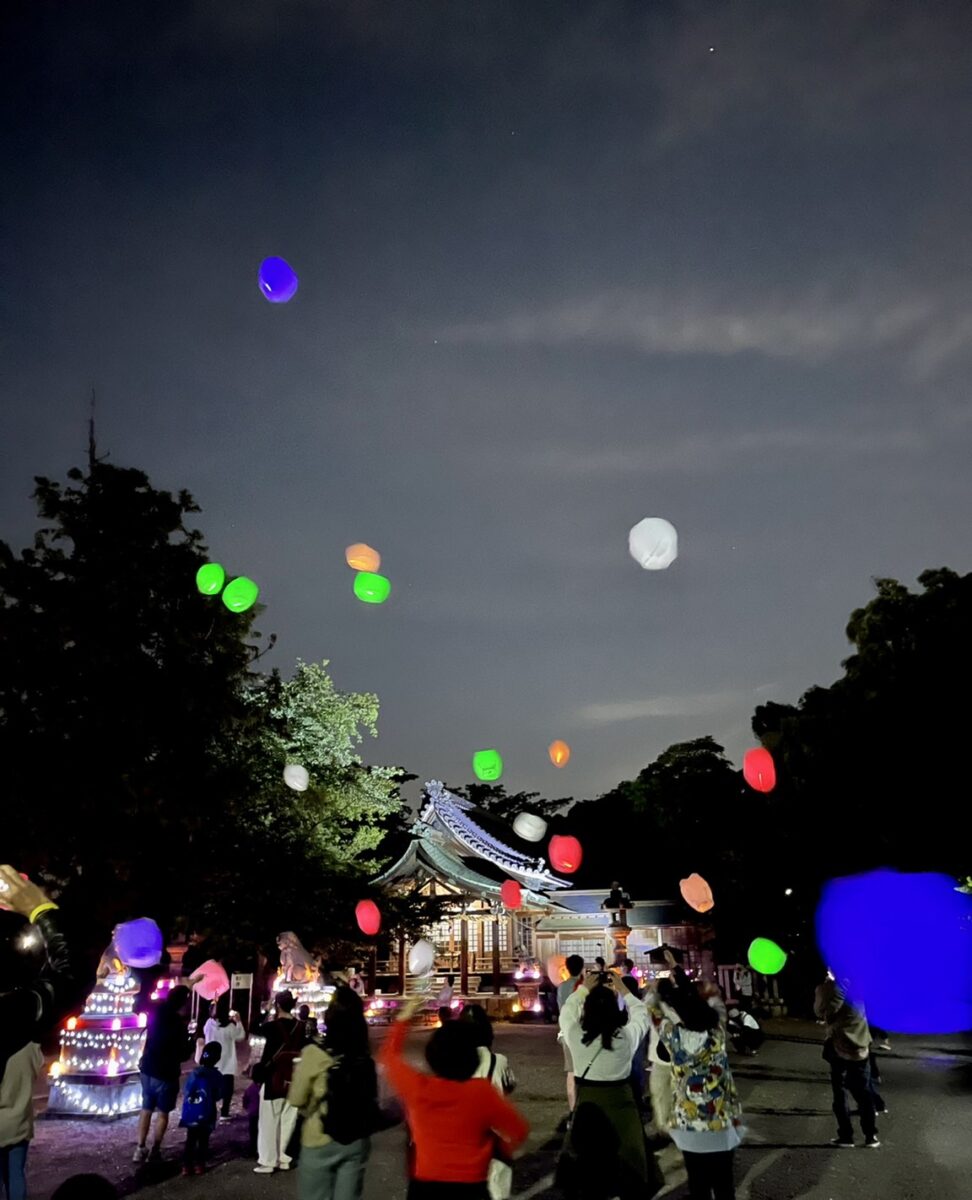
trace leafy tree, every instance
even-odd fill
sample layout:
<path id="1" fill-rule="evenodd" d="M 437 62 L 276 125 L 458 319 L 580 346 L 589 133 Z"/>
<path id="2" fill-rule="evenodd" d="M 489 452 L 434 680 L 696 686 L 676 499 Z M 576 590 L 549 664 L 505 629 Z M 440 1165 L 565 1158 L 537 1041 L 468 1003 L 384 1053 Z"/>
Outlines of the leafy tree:
<path id="1" fill-rule="evenodd" d="M 572 798 L 547 799 L 534 792 L 507 793 L 504 785 L 481 782 L 475 782 L 460 788 L 451 789 L 455 794 L 465 797 L 478 807 L 501 822 L 511 825 L 519 813 L 528 811 L 548 820 L 573 803 Z"/>

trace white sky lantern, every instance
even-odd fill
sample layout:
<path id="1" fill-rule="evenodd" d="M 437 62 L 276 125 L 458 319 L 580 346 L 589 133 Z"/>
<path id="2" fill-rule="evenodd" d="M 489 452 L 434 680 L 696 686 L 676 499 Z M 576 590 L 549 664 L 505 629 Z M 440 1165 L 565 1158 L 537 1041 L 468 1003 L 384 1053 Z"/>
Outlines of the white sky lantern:
<path id="1" fill-rule="evenodd" d="M 283 775 L 285 783 L 294 790 L 302 792 L 307 790 L 309 785 L 309 774 L 304 766 L 297 764 L 287 764 L 284 769 Z"/>
<path id="2" fill-rule="evenodd" d="M 547 823 L 538 815 L 527 812 L 522 812 L 516 817 L 513 824 L 514 832 L 522 839 L 532 842 L 537 842 L 543 839 L 547 829 Z"/>
<path id="3" fill-rule="evenodd" d="M 629 532 L 629 552 L 641 567 L 647 570 L 659 570 L 666 569 L 675 561 L 678 551 L 677 533 L 673 525 L 667 520 L 657 517 L 649 517 L 640 521 Z"/>
<path id="4" fill-rule="evenodd" d="M 410 974 L 420 976 L 425 975 L 433 969 L 435 961 L 435 950 L 432 944 L 424 939 L 419 939 L 410 949 L 408 955 L 408 969 Z"/>

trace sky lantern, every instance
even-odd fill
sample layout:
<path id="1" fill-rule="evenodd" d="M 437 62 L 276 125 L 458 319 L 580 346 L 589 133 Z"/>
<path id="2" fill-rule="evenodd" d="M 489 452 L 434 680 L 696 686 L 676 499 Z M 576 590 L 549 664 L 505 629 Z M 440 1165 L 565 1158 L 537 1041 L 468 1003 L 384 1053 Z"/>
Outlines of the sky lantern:
<path id="1" fill-rule="evenodd" d="M 259 588 L 254 581 L 244 576 L 240 576 L 230 582 L 225 588 L 221 597 L 226 607 L 234 613 L 242 613 L 254 605 L 259 595 Z"/>
<path id="2" fill-rule="evenodd" d="M 662 570 L 667 568 L 676 560 L 678 549 L 677 532 L 672 524 L 663 518 L 649 517 L 638 522 L 629 532 L 629 553 L 644 570 Z"/>
<path id="3" fill-rule="evenodd" d="M 704 913 L 714 908 L 714 899 L 711 887 L 703 877 L 694 872 L 690 876 L 680 881 L 680 893 L 687 904 L 699 913 Z"/>
<path id="4" fill-rule="evenodd" d="M 771 792 L 776 784 L 776 774 L 775 765 L 770 752 L 763 747 L 757 747 L 749 750 L 745 753 L 743 763 L 743 773 L 745 781 L 755 790 L 765 794 Z"/>
<path id="5" fill-rule="evenodd" d="M 476 777 L 482 781 L 491 782 L 499 779 L 503 771 L 503 761 L 501 755 L 496 749 L 477 750 L 472 756 L 472 767 Z"/>
<path id="6" fill-rule="evenodd" d="M 751 943 L 747 954 L 749 965 L 757 972 L 764 975 L 774 975 L 779 973 L 785 965 L 787 960 L 787 953 L 771 939 L 761 937 L 757 937 Z"/>
<path id="7" fill-rule="evenodd" d="M 159 927 L 153 919 L 143 917 L 119 924 L 114 931 L 114 944 L 120 960 L 124 964 L 135 969 L 146 969 L 160 963 L 164 947 L 163 936 Z"/>
<path id="8" fill-rule="evenodd" d="M 551 864 L 555 870 L 564 873 L 574 873 L 582 863 L 583 853 L 581 845 L 577 838 L 569 835 L 554 835 L 551 839 L 549 845 L 549 855 Z"/>
<path id="9" fill-rule="evenodd" d="M 199 592 L 205 595 L 216 595 L 222 590 L 225 580 L 225 571 L 220 563 L 206 563 L 197 570 L 196 577 L 196 585 Z"/>
<path id="10" fill-rule="evenodd" d="M 566 957 L 562 955 L 553 955 L 548 958 L 546 964 L 546 971 L 548 979 L 556 986 L 565 981 L 568 976 L 566 966 Z"/>
<path id="11" fill-rule="evenodd" d="M 538 842 L 544 837 L 547 829 L 547 822 L 537 815 L 529 812 L 524 812 L 517 815 L 513 823 L 514 832 L 525 841 Z"/>
<path id="12" fill-rule="evenodd" d="M 284 767 L 283 776 L 285 784 L 292 789 L 296 791 L 302 792 L 307 790 L 309 785 L 309 774 L 306 768 L 298 764 L 288 764 Z"/>
<path id="13" fill-rule="evenodd" d="M 381 556 L 376 550 L 364 543 L 356 543 L 346 547 L 345 556 L 348 566 L 357 571 L 377 572 L 381 564 Z"/>
<path id="14" fill-rule="evenodd" d="M 192 973 L 193 989 L 202 997 L 211 1001 L 216 999 L 230 989 L 230 983 L 226 972 L 222 965 L 214 960 L 207 960 Z"/>
<path id="15" fill-rule="evenodd" d="M 375 604 L 381 604 L 385 602 L 390 594 L 391 588 L 390 582 L 385 576 L 369 571 L 359 571 L 355 576 L 353 587 L 356 597 L 364 603 Z"/>
<path id="16" fill-rule="evenodd" d="M 276 256 L 264 259 L 260 266 L 258 275 L 260 291 L 269 302 L 277 304 L 290 301 L 298 290 L 299 280 L 289 263 L 284 259 Z"/>
<path id="17" fill-rule="evenodd" d="M 355 913 L 357 923 L 361 931 L 367 936 L 372 937 L 379 933 L 381 925 L 381 915 L 377 905 L 372 899 L 361 900 L 356 906 Z"/>
<path id="18" fill-rule="evenodd" d="M 522 906 L 522 890 L 520 885 L 516 880 L 509 879 L 503 882 L 500 892 L 502 902 L 507 909 L 514 910 L 519 910 Z"/>
<path id="19" fill-rule="evenodd" d="M 425 975 L 433 970 L 435 959 L 435 950 L 433 945 L 425 939 L 419 939 L 409 950 L 407 962 L 409 974 L 420 976 Z"/>
<path id="20" fill-rule="evenodd" d="M 566 766 L 571 756 L 571 750 L 568 744 L 562 740 L 558 739 L 551 743 L 548 749 L 548 753 L 551 761 L 556 767 L 561 768 Z"/>

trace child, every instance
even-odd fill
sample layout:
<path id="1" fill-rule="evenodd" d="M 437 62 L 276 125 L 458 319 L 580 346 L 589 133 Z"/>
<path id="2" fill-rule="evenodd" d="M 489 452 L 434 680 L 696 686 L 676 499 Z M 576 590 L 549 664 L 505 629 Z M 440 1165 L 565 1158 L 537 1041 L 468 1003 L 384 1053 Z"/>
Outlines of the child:
<path id="1" fill-rule="evenodd" d="M 199 1174 L 204 1172 L 210 1136 L 217 1119 L 217 1108 L 222 1092 L 222 1076 L 216 1066 L 221 1056 L 221 1045 L 217 1042 L 209 1042 L 204 1047 L 200 1060 L 200 1065 L 191 1072 L 186 1081 L 180 1125 L 187 1127 L 187 1134 L 184 1164 L 182 1170 L 182 1175 Z"/>

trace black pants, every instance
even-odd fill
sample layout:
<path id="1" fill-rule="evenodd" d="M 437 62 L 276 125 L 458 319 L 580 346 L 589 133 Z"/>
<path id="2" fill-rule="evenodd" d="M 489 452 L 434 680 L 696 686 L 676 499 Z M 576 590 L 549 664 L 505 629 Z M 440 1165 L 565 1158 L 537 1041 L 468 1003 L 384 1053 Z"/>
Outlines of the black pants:
<path id="1" fill-rule="evenodd" d="M 203 1124 L 187 1127 L 187 1134 L 184 1159 L 185 1166 L 189 1168 L 197 1166 L 204 1166 L 208 1154 L 211 1129 Z"/>
<path id="2" fill-rule="evenodd" d="M 235 1076 L 226 1074 L 222 1075 L 221 1112 L 222 1117 L 229 1117 L 230 1113 L 230 1107 L 234 1092 L 235 1084 Z"/>
<path id="3" fill-rule="evenodd" d="M 486 1182 L 478 1183 L 436 1182 L 411 1179 L 408 1186 L 407 1200 L 490 1200 Z"/>
<path id="4" fill-rule="evenodd" d="M 734 1160 L 734 1150 L 708 1153 L 682 1152 L 688 1176 L 691 1200 L 735 1200 L 735 1192 L 733 1174 Z"/>
<path id="5" fill-rule="evenodd" d="M 853 1141 L 853 1130 L 846 1094 L 848 1090 L 857 1104 L 862 1128 L 866 1138 L 876 1135 L 875 1102 L 871 1086 L 868 1060 L 852 1061 L 835 1058 L 831 1063 L 831 1078 L 833 1097 L 833 1109 L 838 1125 L 838 1137 L 845 1141 Z"/>

